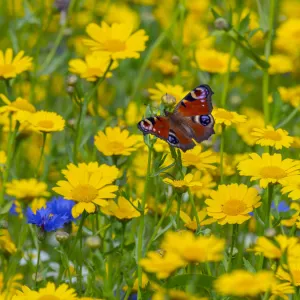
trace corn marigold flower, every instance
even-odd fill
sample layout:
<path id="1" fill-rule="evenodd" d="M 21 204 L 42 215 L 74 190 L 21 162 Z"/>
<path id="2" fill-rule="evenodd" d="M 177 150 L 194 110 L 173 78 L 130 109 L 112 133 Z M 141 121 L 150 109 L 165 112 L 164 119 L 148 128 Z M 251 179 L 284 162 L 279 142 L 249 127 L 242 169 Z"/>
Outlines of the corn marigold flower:
<path id="1" fill-rule="evenodd" d="M 35 198 L 42 197 L 47 197 L 51 194 L 47 191 L 47 185 L 46 183 L 37 181 L 37 179 L 33 178 L 29 178 L 31 179 L 23 179 L 17 180 L 15 179 L 10 182 L 6 184 L 6 193 L 10 196 L 12 196 L 18 199 L 26 201 L 31 201 Z"/>
<path id="2" fill-rule="evenodd" d="M 266 128 L 254 128 L 251 134 L 256 140 L 256 144 L 258 144 L 262 146 L 271 146 L 276 148 L 274 149 L 282 149 L 282 147 L 289 148 L 293 142 L 293 138 L 289 136 L 287 135 L 289 135 L 287 131 L 280 128 L 275 130 L 273 126 L 268 125 Z"/>
<path id="3" fill-rule="evenodd" d="M 218 161 L 216 153 L 215 153 L 211 150 L 202 151 L 203 149 L 201 145 L 196 145 L 194 148 L 183 153 L 182 154 L 182 165 L 186 167 L 190 166 L 194 166 L 195 167 L 199 170 L 212 169 L 210 170 L 217 169 L 215 165 Z"/>
<path id="4" fill-rule="evenodd" d="M 174 271 L 179 268 L 184 266 L 186 264 L 184 260 L 180 258 L 181 257 L 173 252 L 167 252 L 162 255 L 158 252 L 154 251 L 151 251 L 147 253 L 147 257 L 140 260 L 140 264 L 145 270 L 146 271 L 150 273 L 156 273 L 157 278 L 162 279 L 169 277 Z"/>
<path id="5" fill-rule="evenodd" d="M 101 165 L 99 167 L 97 163 L 88 164 L 82 163 L 77 166 L 73 164 L 69 164 L 66 170 L 62 171 L 66 180 L 57 181 L 57 187 L 52 188 L 55 192 L 61 195 L 67 200 L 74 200 L 76 203 L 72 209 L 72 216 L 75 218 L 79 216 L 84 210 L 89 213 L 95 212 L 95 205 L 104 206 L 108 205 L 107 199 L 111 199 L 115 198 L 114 192 L 118 191 L 118 186 L 112 184 L 118 177 L 119 171 L 115 166 Z"/>
<path id="6" fill-rule="evenodd" d="M 176 103 L 178 103 L 188 92 L 189 91 L 184 91 L 183 87 L 180 85 L 174 85 L 159 83 L 157 83 L 155 84 L 156 88 L 149 88 L 148 91 L 150 95 L 150 99 L 156 102 L 156 103 L 160 103 L 164 95 L 165 96 L 167 94 L 171 95 L 176 98 Z"/>
<path id="7" fill-rule="evenodd" d="M 142 273 L 142 283 L 141 285 L 142 289 L 147 288 L 145 287 L 149 284 L 149 280 L 146 274 L 144 273 Z M 136 278 L 132 287 L 131 291 L 133 292 L 137 292 L 138 290 L 139 285 L 138 282 L 138 278 Z M 128 289 L 128 286 L 124 286 L 123 289 L 125 291 L 129 290 Z"/>
<path id="8" fill-rule="evenodd" d="M 212 113 L 216 124 L 223 124 L 227 126 L 230 126 L 234 124 L 237 124 L 246 122 L 247 117 L 243 115 L 238 114 L 238 113 L 226 110 L 222 108 L 215 108 Z"/>
<path id="9" fill-rule="evenodd" d="M 118 199 L 118 203 L 117 203 L 113 200 L 109 200 L 107 206 L 101 208 L 102 213 L 109 215 L 114 216 L 121 220 L 128 220 L 134 218 L 136 218 L 140 216 L 140 212 L 134 208 L 139 206 L 138 205 L 140 201 L 139 199 L 133 200 L 132 199 L 128 200 L 124 197 L 119 197 Z"/>
<path id="10" fill-rule="evenodd" d="M 295 85 L 297 86 L 289 87 L 290 88 L 283 87 L 279 87 L 278 90 L 282 100 L 286 103 L 288 103 L 294 107 L 296 108 L 297 107 L 300 105 L 300 85 Z"/>
<path id="11" fill-rule="evenodd" d="M 32 65 L 32 58 L 27 56 L 24 56 L 24 51 L 20 51 L 13 59 L 13 50 L 9 47 L 4 53 L 1 49 L 0 52 L 0 78 L 8 79 L 9 78 L 13 78 L 17 76 L 19 74 L 23 72 L 31 69 Z"/>
<path id="12" fill-rule="evenodd" d="M 282 159 L 281 154 L 277 154 L 271 155 L 268 153 L 263 153 L 261 157 L 255 153 L 250 153 L 250 158 L 239 163 L 238 167 L 237 167 L 240 172 L 240 175 L 245 176 L 251 176 L 251 181 L 256 180 L 260 180 L 260 186 L 265 189 L 269 183 L 278 183 L 283 184 L 287 182 L 291 179 L 291 176 L 298 175 L 300 174 L 300 164 L 298 161 L 291 159 Z"/>
<path id="13" fill-rule="evenodd" d="M 253 297 L 258 296 L 259 294 L 267 292 L 276 282 L 276 280 L 272 272 L 268 271 L 260 271 L 254 274 L 244 270 L 236 270 L 228 274 L 221 275 L 218 279 L 214 281 L 214 287 L 218 294 L 229 296 L 246 297 L 248 296 Z"/>
<path id="14" fill-rule="evenodd" d="M 110 63 L 110 57 L 97 52 L 93 52 L 93 53 L 86 55 L 84 60 L 80 59 L 73 59 L 69 61 L 69 70 L 71 73 L 78 74 L 82 78 L 92 82 L 103 76 L 108 67 Z M 118 65 L 117 61 L 112 63 L 110 70 L 116 69 Z M 107 78 L 111 77 L 113 73 L 109 72 L 106 75 Z"/>
<path id="15" fill-rule="evenodd" d="M 201 182 L 202 185 L 200 186 L 191 186 L 189 190 L 199 198 L 206 197 L 208 197 L 213 189 L 216 185 L 216 182 L 214 181 L 212 176 L 208 173 L 204 173 L 198 170 L 194 173 L 194 180 L 197 181 Z"/>
<path id="16" fill-rule="evenodd" d="M 196 220 L 194 216 L 190 217 L 188 214 L 183 211 L 180 211 L 180 217 L 184 223 L 184 226 L 189 229 L 193 231 L 196 231 L 198 227 L 197 224 Z M 217 222 L 212 218 L 207 218 L 207 213 L 205 209 L 202 210 L 197 212 L 201 227 L 202 226 L 209 225 L 215 222 Z"/>
<path id="17" fill-rule="evenodd" d="M 32 290 L 26 286 L 23 286 L 21 291 L 17 291 L 14 299 L 18 300 L 33 299 L 46 299 L 47 296 L 49 299 L 70 300 L 74 300 L 78 299 L 76 293 L 74 289 L 69 287 L 67 284 L 62 284 L 60 285 L 56 288 L 54 283 L 50 282 L 48 282 L 45 288 L 41 288 L 37 291 Z"/>
<path id="18" fill-rule="evenodd" d="M 295 237 L 288 237 L 284 235 L 277 235 L 279 236 L 275 236 L 274 241 L 265 237 L 258 237 L 254 246 L 253 251 L 258 252 L 256 253 L 261 253 L 266 257 L 272 259 L 279 259 L 285 254 L 286 250 L 287 252 L 298 243 L 298 239 Z"/>
<path id="19" fill-rule="evenodd" d="M 129 156 L 133 152 L 137 150 L 138 144 L 140 141 L 139 135 L 131 135 L 127 129 L 122 130 L 118 127 L 106 127 L 105 132 L 99 131 L 95 137 L 95 144 L 96 148 L 106 156 L 116 155 L 120 155 Z"/>
<path id="20" fill-rule="evenodd" d="M 1 150 L 0 151 L 0 171 L 3 171 L 3 168 L 6 163 L 7 159 L 7 156 L 5 151 Z"/>
<path id="21" fill-rule="evenodd" d="M 193 180 L 194 176 L 193 174 L 189 173 L 184 176 L 183 180 L 173 180 L 169 178 L 167 178 L 163 179 L 163 182 L 167 184 L 171 185 L 175 188 L 179 190 L 183 190 L 183 191 L 187 188 L 194 186 L 201 187 L 202 185 L 203 184 L 199 181 L 197 181 Z"/>
<path id="22" fill-rule="evenodd" d="M 299 287 L 300 285 L 300 264 L 299 260 L 297 261 L 292 261 L 294 262 L 288 265 L 289 266 L 285 265 L 279 266 L 277 271 L 276 273 L 276 277 L 283 281 L 287 281 L 293 285 L 297 287 Z"/>
<path id="23" fill-rule="evenodd" d="M 289 296 L 287 295 L 294 294 L 295 292 L 295 290 L 293 286 L 289 283 L 283 283 L 277 282 L 271 286 L 271 294 L 270 300 L 275 300 L 279 297 L 285 300 L 289 300 Z"/>
<path id="24" fill-rule="evenodd" d="M 220 52 L 213 49 L 203 49 L 200 47 L 197 51 L 196 49 L 195 57 L 197 65 L 200 69 L 200 70 L 205 71 L 212 73 L 218 73 L 223 74 L 227 72 L 228 68 L 228 64 L 230 55 L 227 53 Z M 233 56 L 231 63 L 231 72 L 235 72 L 239 71 L 239 61 L 234 57 Z"/>
<path id="25" fill-rule="evenodd" d="M 9 286 L 9 290 L 4 290 L 5 283 L 4 279 L 4 275 L 1 271 L 0 273 L 0 299 L 2 300 L 11 299 L 13 294 L 15 294 L 16 290 L 20 289 L 22 286 L 23 285 L 19 282 L 22 281 L 24 277 L 23 274 L 18 273 L 14 275 L 13 275 L 9 278 L 7 283 L 6 284 L 8 288 Z M 5 296 L 7 297 L 2 298 L 1 299 L 1 295 Z M 2 291 L 3 294 L 1 294 Z"/>
<path id="26" fill-rule="evenodd" d="M 14 101 L 10 101 L 4 94 L 0 94 L 0 97 L 1 99 L 6 105 L 0 107 L 0 114 L 9 112 L 10 113 L 16 113 L 20 111 L 24 111 L 28 112 L 33 113 L 36 111 L 35 107 L 25 99 L 19 97 Z"/>
<path id="27" fill-rule="evenodd" d="M 15 244 L 11 239 L 10 235 L 7 229 L 0 229 L 0 251 L 6 253 L 11 254 L 15 254 L 17 251 L 16 245 Z"/>
<path id="28" fill-rule="evenodd" d="M 281 191 L 282 194 L 288 194 L 288 197 L 293 200 L 299 200 L 300 198 L 300 175 L 296 175 L 289 178 L 287 182 L 284 182 Z"/>
<path id="29" fill-rule="evenodd" d="M 269 61 L 270 66 L 268 70 L 269 74 L 273 75 L 276 74 L 282 74 L 290 72 L 292 72 L 294 67 L 293 68 L 293 63 L 292 59 L 288 56 L 280 54 L 275 54 L 277 55 L 270 55 L 268 63 Z"/>
<path id="30" fill-rule="evenodd" d="M 98 51 L 103 54 L 107 54 L 113 59 L 140 58 L 140 52 L 145 51 L 145 42 L 150 38 L 146 35 L 144 30 L 139 30 L 133 33 L 133 27 L 131 24 L 125 23 L 118 24 L 114 22 L 110 27 L 106 22 L 102 22 L 100 26 L 94 23 L 89 24 L 86 29 L 87 34 L 89 35 L 91 39 L 84 39 L 83 41 L 85 45 L 89 46 L 91 51 Z"/>
<path id="31" fill-rule="evenodd" d="M 217 191 L 212 191 L 209 199 L 204 202 L 207 204 L 207 214 L 217 220 L 219 224 L 223 225 L 227 223 L 230 224 L 241 224 L 252 217 L 248 214 L 256 208 L 260 206 L 261 204 L 260 200 L 261 198 L 255 188 L 249 188 L 243 184 L 231 184 L 229 185 L 219 185 Z"/>
<path id="32" fill-rule="evenodd" d="M 225 240 L 217 238 L 213 236 L 208 237 L 202 236 L 196 237 L 192 232 L 188 231 L 181 231 L 179 232 L 167 232 L 165 236 L 164 240 L 162 244 L 162 248 L 168 252 L 172 252 L 178 255 L 182 259 L 187 262 L 203 262 L 218 261 L 222 260 L 223 256 L 223 252 L 225 247 Z"/>

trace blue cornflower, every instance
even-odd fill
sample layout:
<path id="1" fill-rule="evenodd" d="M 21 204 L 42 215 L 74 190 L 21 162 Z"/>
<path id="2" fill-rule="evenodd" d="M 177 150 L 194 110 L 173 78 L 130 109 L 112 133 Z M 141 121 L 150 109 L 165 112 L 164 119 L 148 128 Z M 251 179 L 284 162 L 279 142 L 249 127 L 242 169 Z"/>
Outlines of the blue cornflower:
<path id="1" fill-rule="evenodd" d="M 68 222 L 68 217 L 65 215 L 55 215 L 47 208 L 42 208 L 36 211 L 35 215 L 31 209 L 32 208 L 27 208 L 26 214 L 27 218 L 27 223 L 32 224 L 34 224 L 38 226 L 44 231 L 55 231 L 55 230 L 63 227 L 66 222 Z"/>
<path id="2" fill-rule="evenodd" d="M 10 214 L 16 216 L 20 215 L 19 214 L 19 212 L 17 210 L 18 207 L 15 201 L 14 201 L 9 211 Z"/>
<path id="3" fill-rule="evenodd" d="M 277 207 L 278 212 L 288 212 L 290 209 L 289 205 L 284 201 L 280 201 Z M 272 209 L 276 209 L 276 206 L 274 202 L 272 202 Z"/>
<path id="4" fill-rule="evenodd" d="M 46 207 L 50 210 L 52 214 L 57 215 L 65 215 L 67 218 L 67 222 L 70 222 L 75 220 L 72 215 L 72 209 L 75 204 L 75 202 L 70 200 L 66 200 L 62 197 L 53 197 L 51 201 L 47 202 Z"/>

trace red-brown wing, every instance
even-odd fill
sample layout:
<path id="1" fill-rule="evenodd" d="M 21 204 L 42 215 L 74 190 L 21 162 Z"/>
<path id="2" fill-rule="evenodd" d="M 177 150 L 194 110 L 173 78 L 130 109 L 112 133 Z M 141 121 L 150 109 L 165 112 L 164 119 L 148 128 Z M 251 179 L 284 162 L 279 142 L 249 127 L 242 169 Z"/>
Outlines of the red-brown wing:
<path id="1" fill-rule="evenodd" d="M 152 134 L 162 139 L 167 141 L 169 136 L 170 125 L 170 121 L 168 117 L 156 116 L 155 117 L 151 117 L 141 120 L 138 124 L 138 128 L 145 134 Z"/>
<path id="2" fill-rule="evenodd" d="M 179 102 L 175 108 L 174 113 L 174 114 L 178 114 L 178 113 L 183 116 L 190 117 L 200 115 L 209 115 L 212 111 L 213 107 L 212 106 L 211 97 L 213 93 L 212 89 L 207 85 L 200 85 L 194 89 L 189 93 Z"/>

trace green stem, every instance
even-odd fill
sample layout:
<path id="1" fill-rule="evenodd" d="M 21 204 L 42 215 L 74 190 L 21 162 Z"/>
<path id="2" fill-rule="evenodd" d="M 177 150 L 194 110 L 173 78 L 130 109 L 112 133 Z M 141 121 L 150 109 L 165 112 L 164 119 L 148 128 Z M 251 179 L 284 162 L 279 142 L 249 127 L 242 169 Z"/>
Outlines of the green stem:
<path id="1" fill-rule="evenodd" d="M 76 128 L 75 137 L 73 153 L 73 161 L 76 165 L 77 161 L 77 156 L 79 144 L 80 138 L 80 131 L 82 118 L 83 104 L 81 103 L 79 103 L 79 115 Z"/>
<path id="2" fill-rule="evenodd" d="M 228 271 L 229 273 L 232 269 L 232 266 L 233 252 L 236 241 L 238 226 L 238 224 L 233 224 L 232 227 L 232 233 L 231 244 L 229 258 L 228 267 Z"/>
<path id="3" fill-rule="evenodd" d="M 39 266 L 40 260 L 40 258 L 41 248 L 39 243 L 37 249 L 38 253 L 37 262 L 35 276 L 35 280 L 34 278 L 35 282 L 35 288 L 37 288 L 37 278 Z"/>
<path id="4" fill-rule="evenodd" d="M 181 194 L 177 194 L 176 196 L 177 202 L 177 207 L 176 220 L 177 228 L 179 228 L 180 221 L 180 217 L 181 201 L 182 196 Z"/>
<path id="5" fill-rule="evenodd" d="M 266 42 L 264 51 L 265 59 L 268 62 L 269 57 L 271 53 L 272 42 L 273 36 L 273 30 L 275 11 L 275 0 L 270 0 L 269 17 L 269 26 L 268 30 L 269 30 Z M 269 76 L 268 69 L 264 69 L 263 72 L 263 102 L 264 115 L 265 125 L 268 125 L 270 121 L 270 108 L 268 100 L 269 88 Z"/>
<path id="6" fill-rule="evenodd" d="M 199 234 L 200 230 L 200 221 L 197 210 L 195 205 L 194 198 L 190 190 L 188 191 L 189 195 L 189 199 L 192 205 L 192 209 L 194 216 L 196 220 L 197 226 L 196 234 Z"/>
<path id="7" fill-rule="evenodd" d="M 147 193 L 150 176 L 151 169 L 152 153 L 152 147 L 149 147 L 148 152 L 148 157 L 147 172 L 145 185 L 144 189 L 144 193 L 141 205 L 141 213 L 139 226 L 138 237 L 137 251 L 138 271 L 138 300 L 142 299 L 141 289 L 142 285 L 142 268 L 139 263 L 143 255 L 143 235 L 144 231 L 145 215 L 145 208 Z"/>
<path id="8" fill-rule="evenodd" d="M 38 175 L 41 163 L 44 155 L 46 140 L 47 136 L 47 132 L 43 132 L 43 139 L 42 144 L 41 151 L 39 159 L 36 170 L 35 175 L 35 177 L 38 177 Z"/>
<path id="9" fill-rule="evenodd" d="M 223 184 L 224 180 L 224 153 L 225 137 L 225 125 L 222 124 L 221 135 L 220 153 L 220 183 Z"/>
<path id="10" fill-rule="evenodd" d="M 300 108 L 300 105 L 295 108 L 294 109 L 286 118 L 275 126 L 276 129 L 281 128 L 288 124 L 299 112 Z"/>
<path id="11" fill-rule="evenodd" d="M 266 214 L 265 221 L 266 219 L 265 225 L 265 229 L 270 228 L 272 227 L 271 212 L 271 208 L 273 192 L 273 186 L 270 182 L 269 184 L 266 191 L 267 195 L 266 208 Z"/>

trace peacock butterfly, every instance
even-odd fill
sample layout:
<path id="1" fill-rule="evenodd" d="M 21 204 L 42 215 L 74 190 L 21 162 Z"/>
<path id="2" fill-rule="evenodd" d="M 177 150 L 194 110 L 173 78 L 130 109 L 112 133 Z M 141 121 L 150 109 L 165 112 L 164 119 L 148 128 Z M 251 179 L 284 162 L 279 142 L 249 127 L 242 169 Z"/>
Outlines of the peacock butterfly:
<path id="1" fill-rule="evenodd" d="M 191 149 L 195 146 L 193 139 L 198 143 L 208 139 L 214 132 L 214 120 L 211 114 L 213 108 L 212 105 L 211 99 L 213 92 L 208 85 L 199 85 L 184 97 L 176 106 L 173 112 L 165 111 L 165 116 L 154 116 L 142 120 L 138 123 L 138 127 L 144 134 L 152 134 L 166 141 L 172 146 L 177 147 L 184 151 Z"/>

